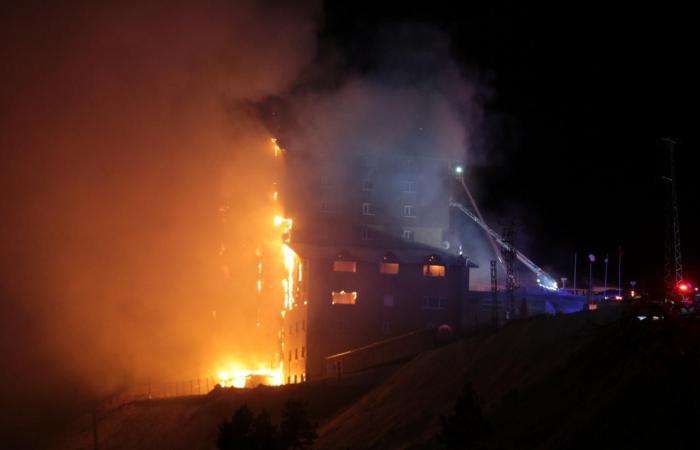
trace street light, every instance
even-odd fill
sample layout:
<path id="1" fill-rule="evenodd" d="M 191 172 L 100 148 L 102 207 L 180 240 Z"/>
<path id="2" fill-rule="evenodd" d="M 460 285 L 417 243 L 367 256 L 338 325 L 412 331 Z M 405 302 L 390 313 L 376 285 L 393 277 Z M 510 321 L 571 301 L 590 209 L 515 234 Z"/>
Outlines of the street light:
<path id="1" fill-rule="evenodd" d="M 588 299 L 589 303 L 591 302 L 592 298 L 592 267 L 593 263 L 595 260 L 595 255 L 591 254 L 589 254 L 589 280 Z"/>

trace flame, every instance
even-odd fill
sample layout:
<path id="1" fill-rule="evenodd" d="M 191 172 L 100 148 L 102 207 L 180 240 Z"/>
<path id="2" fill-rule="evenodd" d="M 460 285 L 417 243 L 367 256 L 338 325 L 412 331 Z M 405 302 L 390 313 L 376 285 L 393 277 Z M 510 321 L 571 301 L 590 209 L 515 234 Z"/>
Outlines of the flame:
<path id="1" fill-rule="evenodd" d="M 278 386 L 283 384 L 283 370 L 281 366 L 276 369 L 268 369 L 260 367 L 256 369 L 246 369 L 235 363 L 232 363 L 227 366 L 217 371 L 217 377 L 219 384 L 223 387 L 233 387 L 237 388 L 254 387 L 258 384 L 262 384 L 270 386 Z"/>
<path id="2" fill-rule="evenodd" d="M 279 203 L 279 191 L 278 185 L 275 180 L 271 185 L 271 208 L 275 213 L 272 218 L 274 233 L 278 237 L 271 241 L 265 243 L 264 251 L 260 246 L 255 250 L 257 275 L 256 288 L 259 301 L 264 301 L 272 292 L 276 293 L 274 302 L 279 302 L 279 292 L 275 289 L 268 289 L 270 283 L 264 281 L 263 274 L 268 273 L 276 273 L 276 262 L 272 268 L 266 261 L 263 269 L 264 254 L 268 254 L 266 249 L 271 248 L 271 253 L 284 269 L 280 280 L 283 293 L 281 315 L 284 319 L 285 312 L 295 307 L 295 291 L 302 279 L 301 267 L 298 256 L 288 245 L 293 224 L 293 220 L 282 215 L 283 209 Z M 283 362 L 280 358 L 276 368 L 271 368 L 264 365 L 245 365 L 235 361 L 222 364 L 214 365 L 217 369 L 211 372 L 216 374 L 220 385 L 224 387 L 234 387 L 238 388 L 253 387 L 258 384 L 262 384 L 276 386 L 284 384 L 284 367 Z M 276 138 L 270 138 L 274 157 L 284 156 L 284 150 L 278 144 Z M 278 332 L 279 345 L 283 351 L 285 347 L 284 334 Z M 260 305 L 259 305 L 255 324 L 258 329 L 261 325 L 260 316 Z M 220 251 L 221 256 L 228 250 L 222 245 Z M 220 210 L 223 214 L 230 209 L 227 205 Z"/>

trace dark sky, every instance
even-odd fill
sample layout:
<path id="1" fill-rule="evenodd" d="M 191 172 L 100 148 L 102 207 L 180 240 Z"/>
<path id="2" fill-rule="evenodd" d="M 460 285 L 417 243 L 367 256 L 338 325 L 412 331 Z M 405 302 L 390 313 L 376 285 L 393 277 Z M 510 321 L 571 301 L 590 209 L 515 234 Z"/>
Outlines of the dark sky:
<path id="1" fill-rule="evenodd" d="M 373 71 L 375 37 L 392 24 L 408 21 L 433 25 L 449 34 L 454 55 L 467 75 L 490 87 L 485 106 L 489 127 L 486 140 L 493 159 L 468 171 L 473 184 L 480 186 L 480 201 L 485 212 L 514 220 L 528 237 L 530 256 L 556 274 L 571 276 L 573 251 L 578 250 L 582 265 L 586 254 L 593 251 L 601 261 L 606 252 L 614 259 L 619 245 L 623 246 L 625 276 L 651 288 L 662 279 L 664 235 L 664 192 L 661 177 L 666 159 L 659 138 L 670 136 L 683 140 L 676 153 L 681 228 L 686 278 L 697 278 L 699 273 L 698 240 L 694 232 L 699 224 L 695 214 L 696 137 L 691 126 L 698 73 L 693 55 L 693 42 L 697 41 L 689 9 L 667 2 L 650 6 L 618 7 L 589 3 L 554 7 L 533 6 L 526 2 L 327 2 L 322 38 L 343 50 L 348 66 L 358 71 Z"/>

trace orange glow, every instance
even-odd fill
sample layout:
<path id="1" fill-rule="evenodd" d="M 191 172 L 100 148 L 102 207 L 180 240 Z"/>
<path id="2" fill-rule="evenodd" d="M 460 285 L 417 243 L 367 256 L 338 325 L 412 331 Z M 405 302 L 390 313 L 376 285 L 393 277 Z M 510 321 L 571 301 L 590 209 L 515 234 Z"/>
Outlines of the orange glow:
<path id="1" fill-rule="evenodd" d="M 236 363 L 229 363 L 217 371 L 217 379 L 219 384 L 223 387 L 234 387 L 236 388 L 255 387 L 260 384 L 271 386 L 278 386 L 283 384 L 282 366 L 276 369 L 268 369 L 261 367 L 254 369 L 247 369 Z"/>
<path id="2" fill-rule="evenodd" d="M 271 140 L 273 147 L 274 155 L 275 157 L 279 157 L 282 154 L 283 150 L 278 144 L 277 139 L 275 138 L 271 138 Z"/>
<path id="3" fill-rule="evenodd" d="M 423 266 L 423 275 L 433 277 L 445 277 L 445 266 L 441 265 L 427 264 Z"/>

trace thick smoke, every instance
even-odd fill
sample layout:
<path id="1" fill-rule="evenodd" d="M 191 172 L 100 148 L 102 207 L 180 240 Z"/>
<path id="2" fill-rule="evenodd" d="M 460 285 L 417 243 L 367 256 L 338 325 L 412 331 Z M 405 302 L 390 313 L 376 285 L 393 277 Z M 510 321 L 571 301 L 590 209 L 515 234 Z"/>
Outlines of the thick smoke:
<path id="1" fill-rule="evenodd" d="M 429 26 L 411 23 L 389 26 L 380 31 L 366 68 L 342 75 L 339 70 L 329 70 L 326 60 L 319 64 L 325 66 L 324 76 L 330 74 L 333 81 L 313 79 L 282 101 L 290 120 L 283 135 L 291 150 L 301 152 L 311 168 L 323 170 L 323 160 L 350 153 L 378 155 L 397 152 L 435 157 L 450 163 L 465 165 L 468 171 L 487 160 L 484 130 L 488 125 L 483 105 L 491 95 L 489 89 L 474 77 L 470 77 L 453 58 L 447 35 Z M 488 287 L 488 261 L 494 257 L 482 231 L 467 219 L 464 227 L 455 231 L 455 238 L 462 243 L 465 254 L 485 269 L 474 272 L 473 286 Z M 359 183 L 355 172 L 334 176 Z M 435 173 L 432 182 L 445 177 L 445 173 Z M 344 71 L 353 63 L 340 62 Z M 331 67 L 339 62 L 333 53 Z M 423 189 L 440 188 L 426 183 Z M 357 169 L 348 165 L 349 173 Z M 428 167 L 423 166 L 419 169 L 424 172 Z"/>
<path id="2" fill-rule="evenodd" d="M 272 177 L 270 137 L 253 112 L 255 103 L 286 91 L 314 52 L 316 6 L 293 2 L 207 2 L 96 2 L 25 5 L 8 9 L 3 20 L 0 154 L 0 232 L 0 295 L 3 365 L 3 397 L 30 403 L 31 395 L 60 390 L 105 392 L 119 385 L 150 379 L 183 379 L 200 375 L 220 352 L 241 348 L 257 350 L 272 339 L 250 332 L 256 321 L 253 296 L 256 245 L 272 219 L 266 202 Z M 36 408 L 26 416 L 41 416 Z"/>

